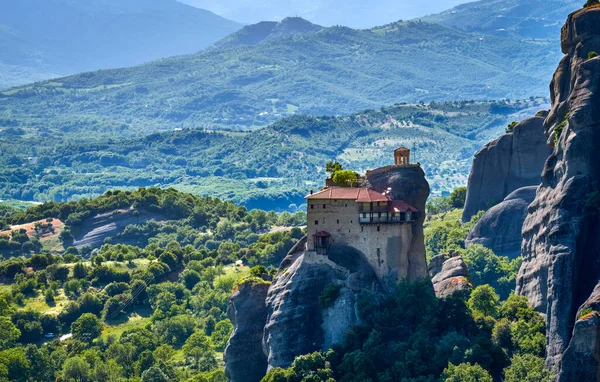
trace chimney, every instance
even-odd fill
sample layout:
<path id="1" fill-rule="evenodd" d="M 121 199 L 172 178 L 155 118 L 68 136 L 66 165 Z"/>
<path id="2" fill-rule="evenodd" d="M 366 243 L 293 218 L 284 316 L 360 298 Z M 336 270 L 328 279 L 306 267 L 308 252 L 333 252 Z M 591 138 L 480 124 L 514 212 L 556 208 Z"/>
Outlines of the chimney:
<path id="1" fill-rule="evenodd" d="M 313 191 L 311 188 L 310 193 L 310 195 L 313 195 Z"/>

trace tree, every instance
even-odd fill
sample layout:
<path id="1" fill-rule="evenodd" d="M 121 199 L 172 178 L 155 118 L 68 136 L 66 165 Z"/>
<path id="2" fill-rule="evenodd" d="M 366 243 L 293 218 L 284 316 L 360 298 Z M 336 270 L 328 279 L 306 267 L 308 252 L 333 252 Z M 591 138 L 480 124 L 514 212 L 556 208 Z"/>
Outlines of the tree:
<path id="1" fill-rule="evenodd" d="M 78 356 L 74 356 L 66 360 L 63 365 L 62 374 L 63 379 L 68 382 L 84 382 L 88 380 L 90 372 L 90 366 L 85 360 Z"/>
<path id="2" fill-rule="evenodd" d="M 209 338 L 203 332 L 196 331 L 188 338 L 182 348 L 185 355 L 193 359 L 198 370 L 203 371 L 209 371 L 218 365 L 214 356 L 214 348 Z"/>
<path id="3" fill-rule="evenodd" d="M 463 363 L 456 366 L 450 363 L 443 373 L 440 381 L 449 382 L 493 382 L 493 379 L 487 371 L 477 364 Z"/>
<path id="4" fill-rule="evenodd" d="M 79 262 L 74 265 L 73 272 L 73 277 L 77 278 L 78 279 L 82 279 L 86 277 L 88 272 L 87 267 L 84 263 L 80 262 Z"/>
<path id="5" fill-rule="evenodd" d="M 21 336 L 21 332 L 11 321 L 8 317 L 0 317 L 0 349 L 6 349 L 13 346 L 20 337 Z"/>
<path id="6" fill-rule="evenodd" d="M 182 274 L 182 279 L 186 287 L 187 288 L 191 290 L 201 279 L 200 274 L 196 271 L 192 269 L 186 269 Z"/>
<path id="7" fill-rule="evenodd" d="M 469 306 L 475 315 L 479 315 L 493 317 L 497 315 L 500 298 L 495 291 L 490 285 L 481 285 L 474 289 L 471 293 L 468 303 Z"/>
<path id="8" fill-rule="evenodd" d="M 333 175 L 333 181 L 338 185 L 342 187 L 350 187 L 354 186 L 358 178 L 359 174 L 353 171 L 349 170 L 338 170 Z"/>
<path id="9" fill-rule="evenodd" d="M 454 209 L 455 208 L 462 209 L 465 205 L 467 191 L 467 187 L 459 187 L 452 192 L 450 196 L 450 203 Z"/>
<path id="10" fill-rule="evenodd" d="M 78 300 L 79 304 L 81 313 L 91 313 L 99 317 L 103 307 L 102 302 L 99 297 L 92 293 L 89 292 L 82 295 Z"/>
<path id="11" fill-rule="evenodd" d="M 511 358 L 511 365 L 505 369 L 505 382 L 549 382 L 553 380 L 551 372 L 545 368 L 545 362 L 543 358 L 529 354 L 525 354 L 521 355 L 517 354 Z"/>
<path id="12" fill-rule="evenodd" d="M 19 382 L 24 382 L 28 381 L 31 368 L 31 365 L 25 354 L 25 348 L 21 347 L 15 347 L 0 352 L 0 379 L 4 381 Z M 5 379 L 1 379 L 4 375 Z"/>
<path id="13" fill-rule="evenodd" d="M 168 382 L 169 380 L 168 376 L 159 368 L 155 366 L 153 366 L 142 373 L 141 378 L 141 382 Z"/>
<path id="14" fill-rule="evenodd" d="M 217 323 L 210 337 L 217 351 L 222 352 L 225 348 L 232 331 L 233 327 L 230 321 L 227 319 L 221 321 Z"/>
<path id="15" fill-rule="evenodd" d="M 344 170 L 341 164 L 339 162 L 335 161 L 329 161 L 326 165 L 326 172 L 331 174 L 333 176 L 336 172 Z"/>
<path id="16" fill-rule="evenodd" d="M 84 313 L 81 317 L 76 320 L 71 326 L 71 330 L 74 339 L 86 342 L 90 342 L 101 334 L 103 326 L 101 321 L 94 314 L 88 313 Z"/>

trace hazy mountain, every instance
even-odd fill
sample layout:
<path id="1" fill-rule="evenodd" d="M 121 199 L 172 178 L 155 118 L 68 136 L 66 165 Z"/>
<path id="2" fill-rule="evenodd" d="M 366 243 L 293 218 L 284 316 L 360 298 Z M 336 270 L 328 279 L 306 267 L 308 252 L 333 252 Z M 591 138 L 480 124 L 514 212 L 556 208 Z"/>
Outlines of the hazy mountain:
<path id="1" fill-rule="evenodd" d="M 308 21 L 298 17 L 287 18 L 281 22 L 269 21 L 265 21 L 243 27 L 243 28 L 213 45 L 216 47 L 221 48 L 248 45 L 256 45 L 262 42 L 267 41 L 272 39 L 289 37 L 312 33 L 323 29 L 323 27 L 313 24 Z"/>
<path id="2" fill-rule="evenodd" d="M 554 44 L 463 32 L 438 25 L 419 22 L 399 22 L 368 30 L 355 30 L 343 27 L 320 28 L 296 18 L 284 20 L 281 24 L 249 27 L 221 42 L 222 48 L 210 49 L 193 55 L 173 57 L 131 68 L 85 73 L 0 93 L 0 119 L 15 119 L 23 123 L 60 126 L 64 129 L 94 123 L 98 130 L 118 128 L 124 136 L 183 127 L 255 129 L 291 114 L 341 115 L 400 102 L 416 102 L 433 100 L 522 98 L 547 93 L 547 79 L 562 55 Z"/>
<path id="3" fill-rule="evenodd" d="M 450 27 L 471 31 L 491 33 L 499 35 L 511 35 L 530 38 L 551 38 L 557 41 L 560 36 L 560 30 L 567 15 L 571 12 L 581 7 L 581 1 L 567 0 L 554 0 L 550 1 L 540 0 L 525 1 L 521 0 L 484 0 L 476 2 L 463 4 L 439 14 L 421 18 L 425 21 L 437 23 Z"/>
<path id="4" fill-rule="evenodd" d="M 435 0 L 424 3 L 413 1 L 383 0 L 275 0 L 178 0 L 184 3 L 201 8 L 210 10 L 229 19 L 247 23 L 256 23 L 262 21 L 279 21 L 287 17 L 299 16 L 315 23 L 326 26 L 341 25 L 356 28 L 368 28 L 400 20 L 406 20 L 445 10 L 451 7 L 465 2 L 465 0 Z"/>
<path id="5" fill-rule="evenodd" d="M 169 56 L 196 52 L 239 29 L 240 25 L 207 11 L 184 5 L 174 0 L 6 0 L 0 2 L 0 89 L 46 78 L 85 71 L 136 65 L 147 61 Z"/>

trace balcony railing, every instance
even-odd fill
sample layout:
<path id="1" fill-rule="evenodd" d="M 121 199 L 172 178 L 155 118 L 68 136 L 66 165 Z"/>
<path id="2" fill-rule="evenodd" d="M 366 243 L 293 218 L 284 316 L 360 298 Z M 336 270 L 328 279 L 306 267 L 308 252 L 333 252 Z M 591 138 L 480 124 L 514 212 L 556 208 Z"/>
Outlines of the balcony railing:
<path id="1" fill-rule="evenodd" d="M 414 222 L 417 217 L 417 213 L 408 213 L 410 212 L 402 213 L 376 213 L 364 212 L 359 214 L 359 223 L 364 224 L 390 224 L 397 223 Z"/>

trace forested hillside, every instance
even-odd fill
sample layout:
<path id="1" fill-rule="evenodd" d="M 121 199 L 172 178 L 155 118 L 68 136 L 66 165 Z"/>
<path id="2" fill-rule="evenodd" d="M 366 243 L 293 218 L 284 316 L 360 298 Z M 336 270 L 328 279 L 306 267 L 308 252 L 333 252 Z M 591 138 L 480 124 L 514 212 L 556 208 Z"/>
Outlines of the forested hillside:
<path id="1" fill-rule="evenodd" d="M 316 23 L 328 26 L 339 25 L 355 28 L 366 28 L 384 24 L 401 19 L 406 20 L 422 16 L 429 13 L 438 12 L 465 1 L 463 0 L 438 0 L 430 1 L 425 9 L 412 2 L 403 2 L 388 0 L 374 0 L 367 2 L 360 0 L 274 0 L 267 2 L 259 2 L 251 0 L 177 0 L 183 3 L 209 10 L 230 19 L 246 23 L 254 23 L 262 21 L 278 21 L 286 17 L 300 16 Z"/>
<path id="2" fill-rule="evenodd" d="M 315 117 L 297 116 L 284 119 L 267 128 L 253 132 L 220 132 L 191 129 L 154 134 L 140 138 L 124 138 L 120 128 L 104 129 L 95 124 L 82 124 L 65 128 L 51 124 L 37 127 L 9 121 L 15 127 L 6 128 L 0 135 L 0 198 L 43 201 L 49 200 L 64 201 L 99 195 L 110 189 L 133 189 L 143 186 L 172 186 L 195 194 L 216 196 L 236 201 L 252 208 L 279 209 L 293 209 L 304 203 L 303 197 L 312 189 L 321 188 L 325 175 L 324 163 L 335 158 L 347 167 L 361 172 L 392 163 L 392 150 L 403 144 L 413 150 L 413 160 L 421 162 L 435 195 L 466 183 L 472 155 L 486 140 L 503 132 L 509 122 L 519 118 L 511 115 L 520 112 L 531 115 L 544 106 L 541 98 L 526 101 L 482 103 L 472 102 L 434 103 L 427 105 L 401 105 L 362 112 L 345 117 Z"/>
<path id="3" fill-rule="evenodd" d="M 239 29 L 240 25 L 207 11 L 184 5 L 174 0 L 52 0 L 7 0 L 0 3 L 0 89 L 55 77 L 86 71 L 131 66 L 168 56 L 193 53 L 205 48 L 218 40 Z"/>
<path id="4" fill-rule="evenodd" d="M 253 46 L 236 46 L 207 50 L 194 55 L 174 57 L 131 68 L 86 73 L 0 92 L 0 120 L 16 120 L 18 124 L 59 128 L 64 130 L 93 124 L 97 129 L 118 128 L 121 134 L 137 134 L 177 128 L 214 128 L 255 129 L 292 114 L 329 115 L 344 115 L 368 108 L 375 108 L 400 102 L 439 101 L 443 100 L 524 98 L 547 93 L 546 81 L 562 54 L 555 45 L 542 41 L 533 41 L 461 32 L 438 25 L 418 22 L 399 22 L 367 30 L 355 30 L 343 27 L 323 28 L 310 33 L 268 39 Z"/>
<path id="5" fill-rule="evenodd" d="M 233 327 L 226 315 L 227 298 L 240 282 L 269 283 L 274 267 L 303 234 L 300 228 L 289 227 L 304 224 L 305 214 L 292 215 L 246 209 L 217 199 L 201 198 L 171 190 L 141 189 L 134 192 L 110 192 L 96 199 L 66 204 L 48 203 L 0 220 L 0 226 L 25 222 L 61 220 L 65 225 L 61 239 L 66 249 L 61 255 L 44 247 L 40 232 L 29 234 L 16 230 L 6 235 L 0 233 L 0 252 L 6 259 L 0 263 L 0 334 L 0 379 L 7 381 L 46 381 L 58 379 L 68 381 L 121 381 L 126 379 L 148 381 L 224 381 L 221 355 Z M 123 234 L 112 238 L 99 248 L 69 248 L 70 233 L 83 226 L 86 217 L 131 208 L 140 213 L 149 210 L 164 216 L 164 220 L 129 226 Z M 269 233 L 270 228 L 277 224 L 288 226 L 287 230 Z M 128 237 L 136 239 L 135 245 L 119 244 Z M 244 265 L 233 265 L 236 260 L 242 260 Z"/>
<path id="6" fill-rule="evenodd" d="M 573 0 L 554 0 L 550 1 L 540 0 L 525 1 L 521 0 L 482 0 L 474 2 L 462 4 L 441 13 L 422 18 L 422 20 L 435 23 L 462 30 L 483 33 L 489 33 L 501 36 L 511 36 L 522 38 L 539 40 L 550 39 L 555 43 L 559 40 L 561 28 L 567 15 L 581 6 L 581 2 Z"/>

